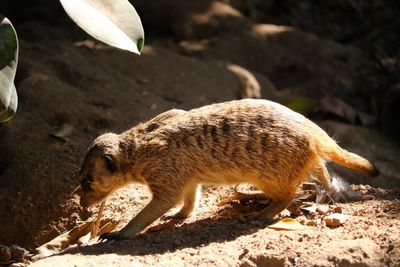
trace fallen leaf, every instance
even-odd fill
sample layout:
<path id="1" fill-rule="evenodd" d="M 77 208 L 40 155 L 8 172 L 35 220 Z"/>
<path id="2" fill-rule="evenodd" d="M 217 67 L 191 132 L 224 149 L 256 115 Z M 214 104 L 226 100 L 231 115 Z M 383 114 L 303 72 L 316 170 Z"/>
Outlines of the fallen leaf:
<path id="1" fill-rule="evenodd" d="M 89 242 L 92 236 L 92 235 L 90 232 L 85 235 L 80 237 L 77 242 L 78 246 L 85 244 Z"/>
<path id="2" fill-rule="evenodd" d="M 296 230 L 305 229 L 306 227 L 296 220 L 292 218 L 285 218 L 267 227 L 276 230 Z"/>
<path id="3" fill-rule="evenodd" d="M 53 131 L 49 133 L 50 136 L 58 138 L 65 140 L 65 138 L 71 135 L 74 129 L 75 128 L 71 125 L 67 123 L 65 123 L 60 126 L 61 127 L 56 127 Z"/>
<path id="4" fill-rule="evenodd" d="M 322 193 L 318 193 L 316 196 L 316 203 L 321 204 L 325 203 L 327 198 L 326 194 Z"/>
<path id="5" fill-rule="evenodd" d="M 309 206 L 304 206 L 299 208 L 302 210 L 304 210 L 310 213 L 315 213 L 317 211 L 317 207 L 316 205 L 313 205 Z"/>
<path id="6" fill-rule="evenodd" d="M 314 198 L 315 197 L 315 193 L 306 193 L 304 194 L 303 194 L 297 197 L 297 199 L 305 201 L 303 200 L 309 200 Z"/>
<path id="7" fill-rule="evenodd" d="M 36 249 L 37 254 L 31 258 L 35 261 L 45 257 L 47 257 L 60 252 L 68 247 L 73 244 L 76 244 L 79 238 L 89 233 L 92 228 L 94 224 L 94 221 L 86 222 L 63 234 L 57 237 L 43 245 L 37 248 Z"/>
<path id="8" fill-rule="evenodd" d="M 87 244 L 90 240 L 104 233 L 111 232 L 117 226 L 118 222 L 108 219 L 101 221 L 101 219 L 105 204 L 105 201 L 103 201 L 100 206 L 96 220 L 84 223 L 65 233 L 57 237 L 45 244 L 37 248 L 36 249 L 37 254 L 32 257 L 32 260 L 35 261 L 58 253 L 62 251 L 75 244 L 79 246 L 83 244 Z"/>

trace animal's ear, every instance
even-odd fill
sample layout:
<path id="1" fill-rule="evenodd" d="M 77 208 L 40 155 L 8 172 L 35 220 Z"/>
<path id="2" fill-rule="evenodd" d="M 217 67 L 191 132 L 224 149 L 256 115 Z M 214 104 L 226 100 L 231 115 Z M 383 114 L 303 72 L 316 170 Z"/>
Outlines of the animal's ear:
<path id="1" fill-rule="evenodd" d="M 110 154 L 105 154 L 104 156 L 105 158 L 107 169 L 112 173 L 116 172 L 117 170 L 117 165 L 113 157 L 114 156 L 108 155 Z"/>

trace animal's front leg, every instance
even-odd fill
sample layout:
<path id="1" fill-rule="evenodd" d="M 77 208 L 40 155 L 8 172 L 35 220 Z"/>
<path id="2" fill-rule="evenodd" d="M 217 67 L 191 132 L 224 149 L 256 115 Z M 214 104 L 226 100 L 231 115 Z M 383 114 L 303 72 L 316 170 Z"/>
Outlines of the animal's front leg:
<path id="1" fill-rule="evenodd" d="M 132 219 L 121 231 L 117 232 L 107 233 L 100 236 L 99 240 L 120 240 L 132 238 L 144 229 L 153 222 L 163 215 L 169 210 L 177 204 L 177 202 L 173 196 L 169 198 L 164 194 L 161 199 L 159 195 L 154 194 L 152 199 L 149 204 Z"/>

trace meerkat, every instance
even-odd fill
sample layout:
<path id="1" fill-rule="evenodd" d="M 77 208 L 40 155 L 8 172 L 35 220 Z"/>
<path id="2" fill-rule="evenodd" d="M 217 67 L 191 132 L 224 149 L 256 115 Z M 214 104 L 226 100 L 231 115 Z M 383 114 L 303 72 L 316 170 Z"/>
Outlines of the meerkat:
<path id="1" fill-rule="evenodd" d="M 174 109 L 163 113 L 120 134 L 106 133 L 95 139 L 86 153 L 79 175 L 82 194 L 80 204 L 84 207 L 99 203 L 116 190 L 130 183 L 140 183 L 148 186 L 152 194 L 152 199 L 121 231 L 104 234 L 101 239 L 114 240 L 132 238 L 179 203 L 183 201 L 183 205 L 175 218 L 185 218 L 192 212 L 198 197 L 197 191 L 200 185 L 207 184 L 222 185 L 248 183 L 260 189 L 270 201 L 270 205 L 262 211 L 262 215 L 272 217 L 286 208 L 295 197 L 297 187 L 312 174 L 327 188 L 331 187 L 329 174 L 325 166 L 325 161 L 332 161 L 346 167 L 368 173 L 372 176 L 378 175 L 378 170 L 367 160 L 343 149 L 323 130 L 310 120 L 282 105 L 266 100 L 245 99 L 210 105 L 188 111 Z"/>

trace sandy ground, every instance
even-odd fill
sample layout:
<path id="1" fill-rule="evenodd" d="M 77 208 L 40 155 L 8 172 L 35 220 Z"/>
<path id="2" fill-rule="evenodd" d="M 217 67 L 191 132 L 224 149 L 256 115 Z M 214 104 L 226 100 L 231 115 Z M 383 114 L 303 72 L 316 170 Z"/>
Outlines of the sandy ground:
<path id="1" fill-rule="evenodd" d="M 240 215 L 254 208 L 255 203 L 247 204 L 232 203 L 221 207 L 217 206 L 218 199 L 233 193 L 233 188 L 225 187 L 211 187 L 204 190 L 201 202 L 190 218 L 183 222 L 171 222 L 157 221 L 146 231 L 136 239 L 116 242 L 97 243 L 69 249 L 62 253 L 39 261 L 31 266 L 182 266 L 398 266 L 400 262 L 400 220 L 399 216 L 400 192 L 396 193 L 358 185 L 358 191 L 365 192 L 364 198 L 369 200 L 333 204 L 334 208 L 340 206 L 347 219 L 341 227 L 331 228 L 318 221 L 323 217 L 319 214 L 305 214 L 309 225 L 305 229 L 290 231 L 279 231 L 267 228 L 270 223 L 262 219 L 243 220 Z M 104 216 L 120 220 L 122 226 L 149 201 L 149 195 L 144 187 L 131 186 L 111 197 Z M 242 192 L 246 192 L 246 188 L 238 189 Z M 320 204 L 316 206 L 325 206 L 328 204 Z"/>

